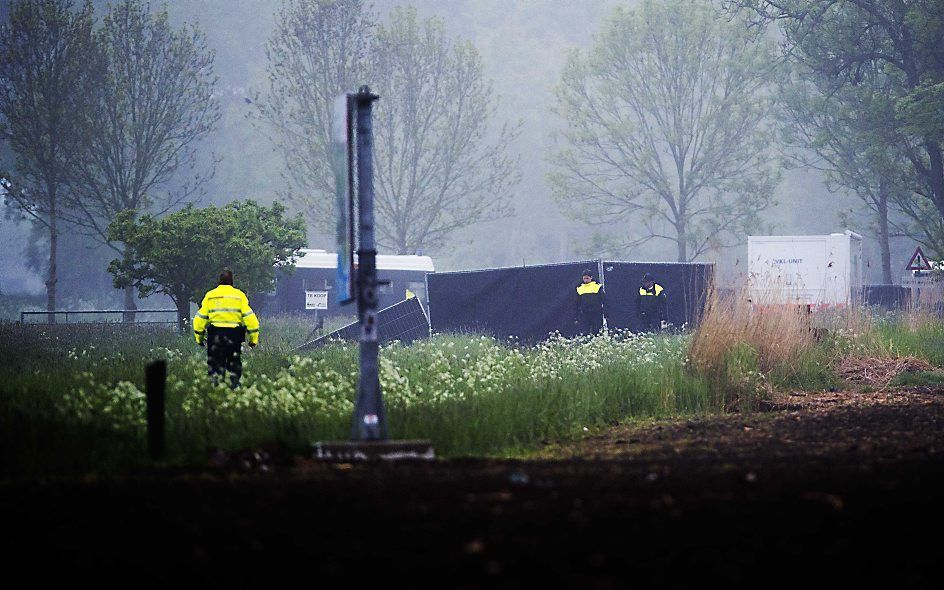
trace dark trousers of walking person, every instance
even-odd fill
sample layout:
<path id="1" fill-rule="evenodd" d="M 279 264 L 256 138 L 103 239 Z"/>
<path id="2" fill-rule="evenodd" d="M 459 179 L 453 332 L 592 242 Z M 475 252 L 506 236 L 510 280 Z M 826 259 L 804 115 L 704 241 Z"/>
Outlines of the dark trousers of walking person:
<path id="1" fill-rule="evenodd" d="M 209 326 L 207 332 L 208 373 L 216 383 L 226 373 L 230 373 L 230 386 L 234 389 L 239 386 L 242 371 L 241 354 L 241 345 L 245 338 L 245 328 L 241 327 L 233 328 L 225 328 Z"/>

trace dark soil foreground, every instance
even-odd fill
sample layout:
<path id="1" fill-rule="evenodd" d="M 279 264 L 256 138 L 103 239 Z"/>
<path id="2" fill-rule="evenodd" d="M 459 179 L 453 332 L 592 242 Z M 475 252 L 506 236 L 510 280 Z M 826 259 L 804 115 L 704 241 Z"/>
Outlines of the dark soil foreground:
<path id="1" fill-rule="evenodd" d="M 294 464 L 217 469 L 196 473 L 149 473 L 131 477 L 0 484 L 1 552 L 6 581 L 26 573 L 31 587 L 52 579 L 132 586 L 193 582 L 269 587 L 291 578 L 308 587 L 364 586 L 375 581 L 398 587 L 541 587 L 612 588 L 640 585 L 702 587 L 719 582 L 727 586 L 784 587 L 939 587 L 944 573 L 944 394 L 932 389 L 887 393 L 794 394 L 769 405 L 762 413 L 656 424 L 619 426 L 570 446 L 551 446 L 533 461 L 463 460 L 375 465 L 326 465 L 298 459 Z"/>

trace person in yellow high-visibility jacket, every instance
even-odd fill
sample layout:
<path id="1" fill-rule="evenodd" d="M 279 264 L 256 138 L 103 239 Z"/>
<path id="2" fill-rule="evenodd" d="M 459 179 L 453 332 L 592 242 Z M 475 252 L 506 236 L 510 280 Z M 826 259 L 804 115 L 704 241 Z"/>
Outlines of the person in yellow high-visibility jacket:
<path id="1" fill-rule="evenodd" d="M 251 348 L 259 344 L 259 321 L 249 304 L 248 298 L 244 292 L 233 287 L 233 272 L 226 269 L 220 274 L 219 286 L 207 292 L 203 299 L 199 310 L 193 320 L 194 333 L 197 344 L 207 347 L 208 363 L 208 374 L 216 379 L 223 376 L 226 372 L 230 373 L 231 388 L 238 387 L 242 372 L 241 353 L 241 345 L 246 340 Z"/>
<path id="2" fill-rule="evenodd" d="M 646 332 L 657 332 L 665 327 L 667 318 L 667 300 L 666 293 L 662 285 L 656 283 L 651 274 L 645 272 L 636 300 L 636 307 L 639 324 L 639 331 Z"/>
<path id="3" fill-rule="evenodd" d="M 590 268 L 582 271 L 581 283 L 576 289 L 577 294 L 574 323 L 578 328 L 578 334 L 591 335 L 599 334 L 603 328 L 607 307 L 605 291 L 602 284 L 596 282 L 593 278 L 593 272 Z"/>

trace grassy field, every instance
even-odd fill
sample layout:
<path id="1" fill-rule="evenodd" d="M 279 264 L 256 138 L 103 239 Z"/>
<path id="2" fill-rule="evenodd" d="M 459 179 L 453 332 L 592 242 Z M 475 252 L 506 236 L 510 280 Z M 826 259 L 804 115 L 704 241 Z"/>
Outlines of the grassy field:
<path id="1" fill-rule="evenodd" d="M 811 331 L 808 318 L 790 312 L 757 314 L 719 304 L 709 308 L 701 328 L 692 335 L 647 335 L 617 334 L 571 340 L 556 337 L 534 348 L 480 336 L 441 335 L 409 347 L 391 345 L 381 352 L 381 374 L 391 438 L 431 438 L 440 456 L 509 455 L 525 452 L 548 439 L 567 439 L 621 420 L 751 409 L 758 399 L 779 388 L 819 389 L 842 386 L 831 366 L 847 355 L 915 355 L 939 367 L 944 361 L 944 324 L 931 318 L 857 316 L 838 320 L 827 330 Z M 203 464 L 212 449 L 236 450 L 274 444 L 295 452 L 307 452 L 314 441 L 348 438 L 357 377 L 355 344 L 340 344 L 298 355 L 293 349 L 309 335 L 310 327 L 292 317 L 265 320 L 263 346 L 244 352 L 244 384 L 235 392 L 206 378 L 205 352 L 188 337 L 161 326 L 80 325 L 28 326 L 0 323 L 0 441 L 4 471 L 15 475 L 129 469 L 146 464 L 144 366 L 153 359 L 168 360 L 167 421 L 169 464 Z"/>

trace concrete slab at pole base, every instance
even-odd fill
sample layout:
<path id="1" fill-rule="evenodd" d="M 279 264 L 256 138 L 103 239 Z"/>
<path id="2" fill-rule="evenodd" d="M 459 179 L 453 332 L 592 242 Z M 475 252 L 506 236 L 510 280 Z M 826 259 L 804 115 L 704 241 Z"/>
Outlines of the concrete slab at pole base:
<path id="1" fill-rule="evenodd" d="M 319 460 L 341 462 L 396 460 L 432 460 L 436 458 L 431 441 L 425 440 L 378 440 L 376 441 L 337 441 L 317 442 L 314 446 L 313 458 Z"/>

